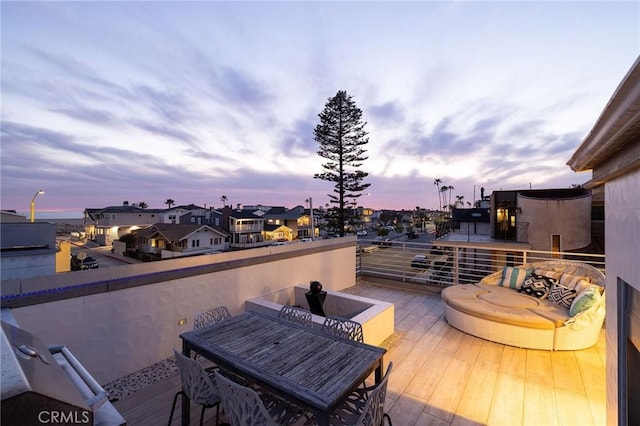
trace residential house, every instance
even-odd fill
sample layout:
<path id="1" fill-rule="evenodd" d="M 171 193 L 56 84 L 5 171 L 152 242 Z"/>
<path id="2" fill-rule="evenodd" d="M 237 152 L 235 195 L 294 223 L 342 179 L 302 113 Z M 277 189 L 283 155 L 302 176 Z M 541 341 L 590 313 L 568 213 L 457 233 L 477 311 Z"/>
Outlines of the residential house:
<path id="1" fill-rule="evenodd" d="M 567 164 L 576 172 L 592 171 L 592 179 L 583 186 L 595 193 L 604 194 L 605 222 L 604 226 L 606 254 L 606 361 L 607 425 L 640 425 L 640 311 L 640 264 L 639 260 L 640 237 L 640 58 L 638 58 L 617 88 L 593 127 Z"/>
<path id="2" fill-rule="evenodd" d="M 192 224 L 203 225 L 223 226 L 223 216 L 221 212 L 212 208 L 201 207 L 193 204 L 173 207 L 164 211 L 161 215 L 160 223 Z"/>
<path id="3" fill-rule="evenodd" d="M 241 205 L 234 209 L 227 205 L 223 210 L 223 227 L 230 235 L 230 243 L 228 247 L 238 249 L 257 247 L 268 245 L 273 242 L 269 240 L 265 240 L 264 235 L 265 218 L 257 215 L 252 211 L 243 209 Z"/>
<path id="4" fill-rule="evenodd" d="M 158 222 L 164 210 L 156 209 L 142 209 L 125 201 L 122 206 L 112 206 L 98 209 L 92 208 L 85 209 L 83 223 L 86 237 L 102 246 L 108 246 L 124 235 L 128 234 L 137 229 L 144 229 Z"/>
<path id="5" fill-rule="evenodd" d="M 456 208 L 454 207 L 452 211 L 452 228 L 457 229 L 460 234 L 471 235 L 484 235 L 488 236 L 491 234 L 490 219 L 490 208 Z"/>
<path id="6" fill-rule="evenodd" d="M 187 256 L 226 250 L 229 235 L 221 228 L 207 225 L 187 224 L 171 224 L 157 223 L 136 233 L 138 252 L 141 260 L 155 260 Z"/>
<path id="7" fill-rule="evenodd" d="M 312 227 L 310 210 L 300 205 L 290 209 L 280 208 L 273 208 L 266 212 L 263 216 L 265 220 L 265 238 L 274 239 L 278 239 L 283 238 L 289 241 L 293 239 L 308 238 L 312 237 Z"/>
<path id="8" fill-rule="evenodd" d="M 495 191 L 490 196 L 491 203 L 490 218 L 491 237 L 496 240 L 517 242 L 529 244 L 531 248 L 535 250 L 559 252 L 580 250 L 589 246 L 591 242 L 591 192 L 581 187 L 574 188 L 531 190 Z"/>

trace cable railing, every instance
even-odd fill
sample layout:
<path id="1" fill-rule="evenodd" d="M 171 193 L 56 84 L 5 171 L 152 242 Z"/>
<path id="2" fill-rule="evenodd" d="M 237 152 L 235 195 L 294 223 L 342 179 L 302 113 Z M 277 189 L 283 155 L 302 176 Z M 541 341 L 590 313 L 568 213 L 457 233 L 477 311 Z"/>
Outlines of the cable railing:
<path id="1" fill-rule="evenodd" d="M 452 284 L 477 282 L 485 276 L 499 270 L 504 266 L 512 266 L 555 259 L 559 260 L 580 262 L 589 264 L 605 272 L 605 256 L 600 254 L 540 251 L 527 249 L 517 244 L 512 245 L 503 243 L 489 244 L 485 243 L 479 244 L 436 240 L 430 243 L 416 243 L 408 241 L 390 241 L 382 245 L 373 240 L 360 240 L 357 245 L 356 274 L 360 276 L 370 276 L 412 283 L 444 287 Z"/>

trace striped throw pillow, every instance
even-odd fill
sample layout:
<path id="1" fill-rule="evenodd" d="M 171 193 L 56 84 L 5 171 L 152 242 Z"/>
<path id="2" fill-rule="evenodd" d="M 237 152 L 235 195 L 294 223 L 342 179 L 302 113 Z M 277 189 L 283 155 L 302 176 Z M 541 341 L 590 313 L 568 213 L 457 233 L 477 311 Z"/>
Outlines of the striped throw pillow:
<path id="1" fill-rule="evenodd" d="M 563 274 L 560 279 L 560 284 L 566 287 L 571 289 L 575 289 L 581 281 L 591 282 L 589 277 L 570 275 L 572 274 Z"/>
<path id="2" fill-rule="evenodd" d="M 514 289 L 519 290 L 527 277 L 531 274 L 532 270 L 523 268 L 512 267 L 505 266 L 503 269 L 502 279 L 498 285 Z"/>

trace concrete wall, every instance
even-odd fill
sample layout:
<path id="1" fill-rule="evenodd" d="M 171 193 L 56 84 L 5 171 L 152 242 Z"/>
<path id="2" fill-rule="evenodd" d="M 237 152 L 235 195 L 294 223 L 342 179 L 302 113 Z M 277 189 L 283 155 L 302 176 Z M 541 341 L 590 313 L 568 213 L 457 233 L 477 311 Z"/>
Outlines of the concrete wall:
<path id="1" fill-rule="evenodd" d="M 528 242 L 533 250 L 552 251 L 552 234 L 559 234 L 561 239 L 561 251 L 568 251 L 583 248 L 589 245 L 591 241 L 591 196 L 562 199 L 553 199 L 535 198 L 518 195 L 517 204 L 522 210 L 517 216 L 517 221 L 529 223 L 528 230 Z"/>
<path id="2" fill-rule="evenodd" d="M 394 304 L 386 302 L 367 298 L 355 295 L 326 290 L 327 295 L 323 306 L 326 316 L 336 316 L 350 319 L 361 324 L 363 328 L 364 343 L 378 346 L 394 333 Z M 277 316 L 282 306 L 286 304 L 299 306 L 306 310 L 310 310 L 305 294 L 309 289 L 309 285 L 298 285 L 293 288 L 289 288 L 266 295 L 262 297 L 251 299 L 246 302 L 247 310 Z M 314 327 L 320 329 L 325 318 L 316 314 L 312 315 Z"/>
<path id="3" fill-rule="evenodd" d="M 99 383 L 104 384 L 171 356 L 173 348 L 181 348 L 180 333 L 192 330 L 193 314 L 213 306 L 226 305 L 233 314 L 244 312 L 246 300 L 271 293 L 313 280 L 321 281 L 326 289 L 336 291 L 355 285 L 355 236 L 335 239 L 180 259 L 87 271 L 77 274 L 59 274 L 56 284 L 81 276 L 86 280 L 113 283 L 101 292 L 19 307 L 11 310 L 19 325 L 40 338 L 47 344 L 66 344 Z M 129 275 L 138 277 L 152 277 L 156 282 L 127 288 L 123 281 Z M 192 275 L 186 274 L 200 267 L 211 267 L 214 272 Z M 37 289 L 36 283 L 23 281 L 16 289 Z M 156 280 L 160 276 L 174 277 L 180 273 L 186 276 L 174 279 Z M 46 280 L 40 280 L 39 286 L 49 285 Z M 186 325 L 178 325 L 185 318 Z M 202 266 L 203 262 L 216 263 Z"/>
<path id="4" fill-rule="evenodd" d="M 606 212 L 605 235 L 607 280 L 606 285 L 606 311 L 607 319 L 606 323 L 607 405 L 607 414 L 608 424 L 613 425 L 617 424 L 618 416 L 618 350 L 617 346 L 618 332 L 616 319 L 618 315 L 617 296 L 617 277 L 621 278 L 640 292 L 640 265 L 639 261 L 640 232 L 640 168 L 635 171 L 624 176 L 606 183 L 605 188 Z"/>
<path id="5" fill-rule="evenodd" d="M 0 247 L 2 251 L 0 258 L 0 273 L 2 280 L 11 279 L 27 278 L 39 276 L 48 276 L 56 273 L 56 225 L 51 222 L 36 222 L 4 223 L 0 224 Z"/>
<path id="6" fill-rule="evenodd" d="M 61 241 L 58 245 L 58 250 L 55 256 L 55 272 L 58 273 L 69 272 L 71 269 L 70 261 L 71 259 L 71 244 L 67 241 Z"/>

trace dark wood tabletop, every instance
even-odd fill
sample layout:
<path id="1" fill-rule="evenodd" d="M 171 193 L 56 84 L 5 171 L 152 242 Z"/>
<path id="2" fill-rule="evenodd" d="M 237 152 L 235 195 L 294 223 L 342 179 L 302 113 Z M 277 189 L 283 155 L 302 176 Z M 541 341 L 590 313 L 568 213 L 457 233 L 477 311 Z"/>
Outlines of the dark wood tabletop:
<path id="1" fill-rule="evenodd" d="M 325 334 L 317 330 L 258 313 L 246 312 L 205 328 L 181 334 L 183 342 L 183 353 L 189 356 L 192 350 L 221 366 L 238 374 L 295 404 L 316 414 L 320 424 L 328 424 L 328 416 L 350 392 L 356 388 L 375 370 L 376 382 L 381 381 L 385 349 Z M 183 424 L 190 408 L 183 404 Z"/>

